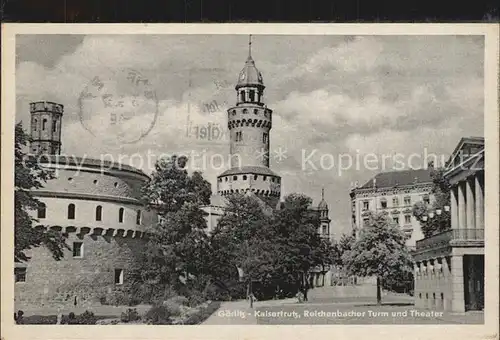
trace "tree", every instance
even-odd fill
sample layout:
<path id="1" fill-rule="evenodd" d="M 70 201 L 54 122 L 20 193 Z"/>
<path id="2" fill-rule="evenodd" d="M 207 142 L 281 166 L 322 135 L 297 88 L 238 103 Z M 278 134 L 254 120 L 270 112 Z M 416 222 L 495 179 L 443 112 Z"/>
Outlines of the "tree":
<path id="1" fill-rule="evenodd" d="M 318 233 L 320 222 L 318 213 L 310 209 L 312 201 L 311 198 L 301 194 L 291 194 L 285 197 L 281 209 L 276 212 L 274 217 L 273 228 L 276 235 L 276 243 L 280 252 L 279 264 L 283 268 L 283 272 L 287 274 L 288 280 L 292 281 L 297 288 L 303 288 L 306 295 L 308 285 L 307 278 L 309 271 L 313 268 L 327 261 L 321 254 L 321 239 Z"/>
<path id="2" fill-rule="evenodd" d="M 369 217 L 368 223 L 366 227 L 362 229 L 360 237 L 350 250 L 343 255 L 342 260 L 349 275 L 368 276 L 376 276 L 377 280 L 377 303 L 381 305 L 381 281 L 386 280 L 390 280 L 395 277 L 404 275 L 412 270 L 412 259 L 408 249 L 405 244 L 406 240 L 404 233 L 396 226 L 389 222 L 388 218 L 382 213 L 372 213 Z"/>
<path id="3" fill-rule="evenodd" d="M 29 213 L 42 207 L 42 202 L 32 196 L 31 190 L 42 188 L 45 182 L 53 178 L 52 173 L 40 166 L 35 156 L 26 154 L 23 149 L 29 144 L 30 138 L 23 130 L 22 123 L 18 123 L 15 128 L 15 186 L 14 190 L 15 226 L 14 258 L 16 262 L 27 261 L 31 258 L 26 253 L 27 250 L 44 245 L 48 248 L 56 260 L 61 259 L 64 255 L 63 250 L 68 247 L 62 234 L 56 231 L 33 228 L 33 223 L 39 222 Z"/>
<path id="4" fill-rule="evenodd" d="M 214 276 L 218 279 L 230 282 L 236 273 L 235 269 L 240 268 L 244 274 L 244 278 L 249 294 L 253 282 L 259 282 L 265 286 L 276 271 L 277 249 L 273 242 L 274 236 L 270 227 L 271 218 L 262 207 L 257 197 L 238 194 L 228 196 L 228 203 L 211 237 L 212 255 L 211 259 Z"/>
<path id="5" fill-rule="evenodd" d="M 179 291 L 185 288 L 187 282 L 192 278 L 203 274 L 206 269 L 205 260 L 208 256 L 208 237 L 206 231 L 206 222 L 201 206 L 209 203 L 211 192 L 209 183 L 203 178 L 201 173 L 195 172 L 190 176 L 185 168 L 188 158 L 175 156 L 170 159 L 161 159 L 155 164 L 155 168 L 150 181 L 143 187 L 143 199 L 149 209 L 154 209 L 160 216 L 159 222 L 148 230 L 148 242 L 139 277 L 145 282 L 149 282 L 163 288 L 166 292 L 172 289 Z"/>
<path id="6" fill-rule="evenodd" d="M 433 183 L 431 193 L 434 197 L 434 200 L 430 206 L 423 201 L 415 203 L 413 207 L 413 214 L 420 223 L 422 231 L 425 237 L 429 237 L 433 235 L 451 229 L 451 213 L 443 208 L 446 206 L 450 207 L 450 184 L 444 176 L 445 168 L 433 168 L 431 171 L 431 176 Z M 434 212 L 439 209 L 441 213 L 439 216 L 436 212 L 431 219 L 428 215 L 430 211 Z M 423 216 L 426 216 L 427 220 L 425 222 Z"/>

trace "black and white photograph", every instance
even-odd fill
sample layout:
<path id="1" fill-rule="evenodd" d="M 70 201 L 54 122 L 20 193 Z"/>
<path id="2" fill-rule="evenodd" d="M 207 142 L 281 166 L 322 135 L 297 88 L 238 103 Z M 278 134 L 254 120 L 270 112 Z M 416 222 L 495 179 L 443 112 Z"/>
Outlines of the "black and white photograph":
<path id="1" fill-rule="evenodd" d="M 487 105 L 488 67 L 487 46 L 499 31 L 483 28 L 483 33 L 402 34 L 372 31 L 311 34 L 257 29 L 259 25 L 247 26 L 244 31 L 210 34 L 200 24 L 197 33 L 96 31 L 70 33 L 63 30 L 12 34 L 12 53 L 11 88 L 9 120 L 2 112 L 2 176 L 10 170 L 11 182 L 2 181 L 2 200 L 9 196 L 12 218 L 5 222 L 2 202 L 2 245 L 9 244 L 10 274 L 2 267 L 2 279 L 12 287 L 9 316 L 3 307 L 2 318 L 16 327 L 42 325 L 292 325 L 485 325 L 489 312 L 498 319 L 498 312 L 487 308 L 488 300 L 498 304 L 498 292 L 493 293 L 485 274 L 498 280 L 498 260 L 487 256 L 488 247 L 498 247 L 498 239 L 498 107 Z"/>

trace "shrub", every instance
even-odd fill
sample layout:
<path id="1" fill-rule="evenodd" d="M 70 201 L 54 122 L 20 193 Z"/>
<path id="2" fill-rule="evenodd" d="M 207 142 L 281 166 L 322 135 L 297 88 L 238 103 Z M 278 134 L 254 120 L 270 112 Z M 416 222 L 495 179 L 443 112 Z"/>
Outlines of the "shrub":
<path id="1" fill-rule="evenodd" d="M 66 323 L 72 325 L 92 325 L 96 324 L 98 318 L 93 313 L 89 311 L 86 311 L 80 315 L 76 316 L 75 315 L 74 313 L 69 313 L 68 317 L 61 323 Z"/>
<path id="2" fill-rule="evenodd" d="M 17 319 L 17 323 L 20 324 L 43 325 L 41 324 L 56 324 L 57 322 L 57 316 L 55 315 L 41 316 L 43 315 L 32 315 L 34 316 L 23 317 L 21 321 Z"/>
<path id="3" fill-rule="evenodd" d="M 170 315 L 173 316 L 177 316 L 181 315 L 181 304 L 171 299 L 169 299 L 163 302 L 163 306 L 168 310 Z"/>
<path id="4" fill-rule="evenodd" d="M 206 301 L 206 299 L 204 295 L 201 292 L 197 291 L 191 291 L 188 300 L 188 305 L 191 307 L 197 306 Z"/>
<path id="5" fill-rule="evenodd" d="M 128 322 L 133 322 L 139 320 L 140 318 L 139 314 L 135 308 L 133 309 L 129 308 L 126 312 L 123 312 L 122 311 L 120 320 L 123 322 L 127 323 Z"/>
<path id="6" fill-rule="evenodd" d="M 166 325 L 171 324 L 171 315 L 169 309 L 165 306 L 153 306 L 146 314 L 144 317 L 145 321 L 149 324 L 158 325 Z"/>
<path id="7" fill-rule="evenodd" d="M 180 305 L 188 305 L 189 301 L 185 296 L 178 295 L 178 296 L 171 297 L 171 298 L 167 300 L 169 300 L 174 302 Z"/>

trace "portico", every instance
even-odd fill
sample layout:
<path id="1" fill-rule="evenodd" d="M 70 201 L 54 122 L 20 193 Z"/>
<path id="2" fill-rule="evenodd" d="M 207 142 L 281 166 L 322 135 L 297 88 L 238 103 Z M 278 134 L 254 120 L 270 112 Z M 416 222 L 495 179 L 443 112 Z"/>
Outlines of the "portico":
<path id="1" fill-rule="evenodd" d="M 460 313 L 469 310 L 482 310 L 484 305 L 484 182 L 484 138 L 462 138 L 447 164 L 445 176 L 450 185 L 450 201 L 451 229 L 421 240 L 417 242 L 415 257 L 415 285 L 416 307 L 448 310 Z"/>

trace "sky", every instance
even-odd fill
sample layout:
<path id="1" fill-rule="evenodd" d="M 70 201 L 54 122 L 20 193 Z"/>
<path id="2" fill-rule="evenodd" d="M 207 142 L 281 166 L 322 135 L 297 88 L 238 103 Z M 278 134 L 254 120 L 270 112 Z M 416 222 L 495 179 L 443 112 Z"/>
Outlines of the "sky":
<path id="1" fill-rule="evenodd" d="M 355 181 L 362 185 L 378 172 L 426 166 L 425 155 L 436 155 L 445 160 L 463 136 L 483 136 L 484 98 L 484 40 L 482 36 L 341 36 L 253 35 L 252 40 L 252 55 L 265 83 L 264 102 L 273 112 L 273 124 L 270 136 L 271 168 L 282 177 L 282 196 L 295 192 L 305 193 L 319 203 L 322 187 L 330 208 L 331 228 L 336 236 L 350 230 L 349 190 Z M 28 129 L 30 121 L 29 103 L 35 101 L 53 101 L 64 105 L 62 140 L 62 154 L 118 161 L 152 172 L 155 160 L 163 155 L 184 154 L 191 156 L 190 170 L 201 170 L 215 191 L 216 177 L 228 164 L 227 116 L 226 109 L 235 105 L 236 95 L 234 87 L 248 54 L 248 35 L 18 35 L 16 54 L 16 120 Z"/>

